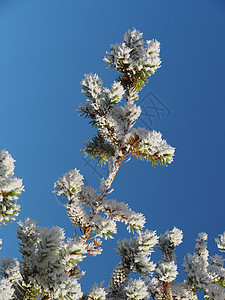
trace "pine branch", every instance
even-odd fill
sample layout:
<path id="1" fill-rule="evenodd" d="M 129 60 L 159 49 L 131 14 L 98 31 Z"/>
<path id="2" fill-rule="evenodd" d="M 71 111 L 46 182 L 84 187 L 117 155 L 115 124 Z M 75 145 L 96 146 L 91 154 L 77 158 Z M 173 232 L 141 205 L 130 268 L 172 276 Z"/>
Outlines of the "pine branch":
<path id="1" fill-rule="evenodd" d="M 40 296 L 40 290 L 35 289 L 33 286 L 29 286 L 31 287 L 26 287 L 24 293 L 19 295 L 21 295 L 21 296 L 23 297 L 18 299 L 25 300 L 38 300 Z M 44 298 L 41 298 L 41 299 L 45 299 Z M 47 299 L 49 298 L 45 298 L 46 299 Z"/>
<path id="2" fill-rule="evenodd" d="M 98 134 L 94 136 L 93 139 L 85 144 L 85 149 L 83 150 L 86 154 L 87 155 L 85 156 L 90 155 L 90 157 L 98 160 L 98 163 L 102 164 L 106 164 L 107 161 L 112 159 L 113 158 L 115 154 L 115 150 L 112 145 L 108 144 L 110 143 L 105 142 L 105 140 L 99 132 L 96 133 Z"/>
<path id="3" fill-rule="evenodd" d="M 129 148 L 127 151 L 129 152 L 138 159 L 147 161 L 152 162 L 153 167 L 154 166 L 159 165 L 167 166 L 167 163 L 172 156 L 172 154 L 168 153 L 152 152 L 151 150 L 152 146 L 146 142 L 142 142 L 144 141 L 135 133 L 134 135 L 127 140 L 128 146 L 129 144 Z M 146 147 L 143 147 L 143 143 L 144 145 Z"/>
<path id="4" fill-rule="evenodd" d="M 169 287 L 171 286 L 170 283 L 166 282 L 163 282 L 163 291 L 162 300 L 172 300 L 171 288 Z"/>

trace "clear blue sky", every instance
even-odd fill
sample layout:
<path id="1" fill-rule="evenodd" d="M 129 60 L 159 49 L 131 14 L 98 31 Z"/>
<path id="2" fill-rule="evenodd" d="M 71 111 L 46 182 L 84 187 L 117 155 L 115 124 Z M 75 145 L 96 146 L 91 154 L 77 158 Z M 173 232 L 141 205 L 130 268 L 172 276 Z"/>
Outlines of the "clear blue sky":
<path id="1" fill-rule="evenodd" d="M 106 86 L 110 86 L 116 75 L 113 71 L 107 70 L 102 60 L 111 43 L 121 42 L 125 31 L 134 27 L 144 33 L 144 39 L 155 38 L 161 42 L 162 66 L 139 95 L 146 112 L 141 121 L 161 132 L 168 143 L 177 148 L 174 163 L 165 168 L 161 167 L 152 168 L 150 164 L 133 159 L 121 169 L 113 185 L 115 191 L 111 197 L 128 203 L 132 209 L 143 212 L 147 218 L 147 227 L 161 233 L 176 226 L 184 231 L 184 242 L 177 250 L 180 266 L 185 254 L 193 251 L 197 234 L 205 230 L 209 235 L 209 251 L 216 252 L 214 237 L 225 230 L 224 211 L 225 127 L 224 121 L 225 103 L 224 99 L 225 35 L 225 0 L 176 0 L 116 1 L 35 0 L 0 0 L 0 12 L 0 149 L 7 149 L 16 160 L 16 176 L 24 179 L 26 190 L 19 199 L 22 210 L 17 220 L 30 216 L 44 226 L 58 225 L 64 227 L 68 236 L 72 236 L 74 230 L 62 205 L 52 193 L 54 181 L 70 169 L 79 168 L 89 184 L 98 187 L 99 175 L 104 176 L 107 172 L 98 169 L 99 174 L 93 173 L 91 168 L 82 158 L 83 143 L 90 138 L 94 133 L 87 121 L 79 117 L 75 110 L 84 99 L 80 91 L 80 83 L 84 73 L 96 72 L 103 80 Z M 112 249 L 116 247 L 116 240 L 105 242 L 102 256 L 89 259 L 80 266 L 88 273 L 82 282 L 85 291 L 95 282 L 109 277 L 119 259 Z M 15 235 L 17 223 L 2 227 L 3 249 L 0 256 L 19 256 L 17 241 Z M 123 238 L 127 231 L 120 225 L 118 237 Z M 152 108 L 153 104 L 158 107 L 159 111 Z"/>

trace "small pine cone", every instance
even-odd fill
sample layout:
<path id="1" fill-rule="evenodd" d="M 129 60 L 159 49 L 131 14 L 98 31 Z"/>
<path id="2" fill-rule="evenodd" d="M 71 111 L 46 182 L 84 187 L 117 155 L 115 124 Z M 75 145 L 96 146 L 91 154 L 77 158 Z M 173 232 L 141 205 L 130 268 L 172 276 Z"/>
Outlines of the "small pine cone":
<path id="1" fill-rule="evenodd" d="M 116 292 L 121 291 L 123 290 L 124 286 L 128 280 L 129 279 L 130 271 L 128 267 L 126 266 L 121 262 L 116 266 L 116 267 L 112 275 L 112 277 L 110 283 L 110 287 L 112 291 L 112 292 Z"/>

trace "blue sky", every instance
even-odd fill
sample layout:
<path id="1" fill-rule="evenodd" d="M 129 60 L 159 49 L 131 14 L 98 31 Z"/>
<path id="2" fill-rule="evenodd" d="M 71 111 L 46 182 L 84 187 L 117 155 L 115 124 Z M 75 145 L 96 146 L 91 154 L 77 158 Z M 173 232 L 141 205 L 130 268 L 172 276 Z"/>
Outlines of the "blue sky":
<path id="1" fill-rule="evenodd" d="M 176 226 L 184 231 L 184 243 L 177 249 L 178 261 L 180 266 L 187 252 L 193 252 L 197 233 L 204 231 L 209 234 L 209 249 L 212 253 L 217 250 L 213 238 L 225 230 L 224 213 L 225 206 L 224 202 L 225 136 L 224 116 L 225 106 L 224 96 L 225 4 L 224 0 L 192 0 L 188 1 L 176 0 L 116 1 L 110 2 L 105 1 L 13 0 L 0 0 L 0 126 L 1 130 L 0 149 L 7 149 L 16 160 L 16 177 L 23 178 L 26 190 L 19 199 L 22 210 L 17 220 L 23 220 L 29 216 L 43 226 L 58 225 L 65 228 L 67 236 L 73 236 L 74 229 L 67 217 L 64 207 L 52 192 L 54 182 L 67 171 L 74 168 L 80 169 L 89 184 L 98 189 L 100 176 L 106 175 L 106 171 L 98 169 L 93 175 L 94 162 L 89 166 L 83 159 L 82 149 L 85 141 L 91 138 L 94 132 L 87 121 L 79 117 L 75 110 L 84 99 L 80 91 L 80 83 L 85 73 L 96 72 L 102 78 L 106 86 L 110 86 L 117 75 L 114 71 L 106 70 L 103 58 L 110 45 L 122 41 L 124 33 L 130 28 L 136 28 L 144 33 L 144 39 L 156 39 L 161 42 L 162 67 L 150 79 L 149 83 L 140 94 L 140 100 L 145 110 L 145 114 L 137 125 L 143 127 L 143 122 L 158 131 L 162 132 L 163 136 L 176 150 L 174 162 L 166 168 L 162 167 L 152 168 L 150 164 L 133 159 L 121 169 L 113 185 L 114 191 L 112 198 L 126 202 L 133 209 L 144 213 L 147 219 L 147 227 L 161 233 Z M 104 243 L 102 256 L 85 260 L 81 267 L 88 272 L 82 282 L 85 291 L 96 281 L 99 282 L 105 278 L 107 282 L 119 258 L 112 249 L 116 247 L 116 239 Z M 1 256 L 19 256 L 16 234 L 17 223 L 0 228 L 3 241 Z M 128 234 L 124 226 L 119 226 L 118 239 Z M 152 109 L 154 105 L 158 107 L 159 111 Z M 159 253 L 152 257 L 157 260 Z"/>

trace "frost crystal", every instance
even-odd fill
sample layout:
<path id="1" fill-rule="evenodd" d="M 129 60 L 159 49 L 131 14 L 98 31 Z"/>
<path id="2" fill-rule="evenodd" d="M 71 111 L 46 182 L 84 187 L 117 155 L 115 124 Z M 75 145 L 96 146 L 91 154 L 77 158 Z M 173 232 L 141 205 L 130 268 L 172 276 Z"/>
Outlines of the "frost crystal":
<path id="1" fill-rule="evenodd" d="M 61 196 L 65 196 L 69 199 L 67 200 L 71 200 L 72 197 L 78 194 L 80 191 L 83 184 L 83 177 L 79 172 L 79 170 L 75 169 L 73 170 L 71 170 L 65 174 L 64 175 L 63 177 L 58 179 L 58 180 L 54 185 L 55 190 L 54 191 L 57 195 L 58 196 L 63 195 Z"/>
<path id="2" fill-rule="evenodd" d="M 140 251 L 143 251 L 149 253 L 149 254 L 154 251 L 153 248 L 158 242 L 158 236 L 156 235 L 156 231 L 151 231 L 147 229 L 143 232 L 140 232 L 137 239 L 138 241 L 138 247 Z"/>
<path id="3" fill-rule="evenodd" d="M 85 75 L 85 79 L 81 81 L 82 89 L 82 93 L 88 96 L 90 95 L 93 99 L 97 99 L 101 97 L 102 91 L 102 87 L 103 83 L 101 79 L 99 78 L 97 74 L 94 74 L 90 73 L 92 74 L 87 74 Z"/>
<path id="4" fill-rule="evenodd" d="M 11 282 L 21 280 L 22 278 L 20 272 L 19 266 L 19 262 L 14 258 L 5 257 L 0 260 L 1 273 L 3 274 L 5 278 L 9 279 Z"/>
<path id="5" fill-rule="evenodd" d="M 118 103 L 122 98 L 124 94 L 124 92 L 125 92 L 123 87 L 120 82 L 114 82 L 111 87 L 111 90 L 105 89 L 106 93 L 107 93 L 107 97 L 109 98 L 111 102 L 113 101 L 114 103 Z"/>
<path id="6" fill-rule="evenodd" d="M 94 229 L 97 233 L 98 236 L 103 237 L 106 239 L 111 238 L 113 238 L 112 234 L 116 234 L 117 232 L 116 223 L 114 220 L 110 219 L 106 219 L 100 216 L 101 215 L 98 215 L 94 216 L 91 223 L 94 227 Z"/>
<path id="7" fill-rule="evenodd" d="M 194 255 L 188 254 L 187 259 L 184 260 L 184 264 L 183 265 L 185 269 L 186 274 L 187 273 L 190 280 L 199 287 L 204 289 L 211 281 L 210 275 L 207 270 L 209 264 L 208 259 L 209 254 L 207 248 L 207 234 L 205 233 L 199 233 L 197 240 L 197 244 L 196 245 Z"/>
<path id="8" fill-rule="evenodd" d="M 87 213 L 79 199 L 77 197 L 73 197 L 70 203 L 64 206 L 67 208 L 68 215 L 72 223 L 73 223 L 79 226 L 79 227 L 88 226 L 89 224 L 89 217 Z"/>
<path id="9" fill-rule="evenodd" d="M 182 243 L 183 235 L 183 234 L 182 230 L 177 229 L 179 228 L 174 227 L 174 229 L 166 234 L 167 237 L 174 246 L 175 247 L 176 247 L 180 244 Z"/>
<path id="10" fill-rule="evenodd" d="M 84 255 L 88 252 L 86 250 L 86 246 L 83 242 L 82 239 L 78 240 L 68 239 L 68 240 L 64 247 L 65 247 L 65 252 L 66 254 L 63 259 L 62 262 L 65 266 L 65 270 L 68 271 L 69 271 L 74 268 L 74 264 L 78 264 L 77 263 L 82 261 L 86 256 Z"/>
<path id="11" fill-rule="evenodd" d="M 94 285 L 87 295 L 87 299 L 90 300 L 105 300 L 106 298 L 107 293 L 103 287 L 102 289 L 101 285 L 99 288 L 97 284 L 94 284 Z"/>
<path id="12" fill-rule="evenodd" d="M 183 283 L 172 283 L 171 287 L 172 295 L 174 300 L 196 300 L 198 299 L 195 293 L 193 292 L 191 287 L 188 287 L 187 283 L 185 282 Z"/>
<path id="13" fill-rule="evenodd" d="M 174 148 L 169 145 L 168 145 L 166 141 L 162 139 L 162 134 L 153 130 L 154 131 L 149 131 L 143 128 L 134 128 L 127 136 L 127 142 L 130 148 L 130 151 L 134 153 L 142 153 L 139 155 L 142 155 L 143 159 L 148 159 L 148 157 L 152 157 L 148 160 L 153 160 L 157 162 L 158 161 L 163 164 L 170 163 L 173 161 L 173 157 L 175 150 L 175 148 Z M 134 145 L 131 141 L 134 139 Z"/>
<path id="14" fill-rule="evenodd" d="M 111 46 L 111 52 L 106 52 L 107 56 L 103 60 L 119 71 L 126 65 L 127 69 L 133 74 L 135 74 L 143 69 L 144 69 L 152 74 L 154 74 L 156 70 L 160 67 L 161 61 L 159 57 L 160 47 L 160 42 L 152 40 L 145 43 L 142 38 L 142 33 L 135 29 L 131 30 L 133 31 L 129 30 L 124 36 L 124 40 L 122 44 L 115 43 L 117 44 Z"/>
<path id="15" fill-rule="evenodd" d="M 10 154 L 6 150 L 2 150 L 1 152 L 0 150 L 0 176 L 13 176 L 14 174 L 14 170 L 15 168 L 14 163 L 15 161 Z"/>
<path id="16" fill-rule="evenodd" d="M 0 279 L 0 300 L 9 300 L 13 299 L 14 289 L 11 282 L 10 283 L 9 279 Z"/>
<path id="17" fill-rule="evenodd" d="M 161 262 L 156 269 L 156 273 L 160 281 L 167 282 L 172 282 L 176 277 L 178 273 L 177 270 L 177 266 L 173 263 L 175 262 Z"/>
<path id="18" fill-rule="evenodd" d="M 102 206 L 103 206 L 103 210 L 107 215 L 111 217 L 117 221 L 119 221 L 123 222 L 128 225 L 128 230 L 134 230 L 136 231 L 143 228 L 145 223 L 145 217 L 140 213 L 136 213 L 131 210 L 125 203 L 116 201 L 117 200 L 105 200 Z"/>
<path id="19" fill-rule="evenodd" d="M 37 289 L 45 290 L 43 291 L 51 297 L 56 298 L 67 296 L 78 298 L 82 296 L 80 285 L 77 281 L 69 277 L 65 269 L 67 270 L 76 266 L 77 261 L 83 260 L 82 259 L 83 252 L 86 252 L 83 243 L 68 241 L 67 245 L 64 240 L 65 236 L 63 229 L 57 226 L 50 229 L 43 227 L 37 227 L 35 223 L 29 219 L 27 219 L 24 225 L 21 221 L 19 224 L 18 235 L 21 241 L 20 250 L 23 256 L 23 260 L 21 266 L 21 273 L 26 283 L 30 283 Z"/>
<path id="20" fill-rule="evenodd" d="M 79 198 L 82 202 L 83 203 L 90 207 L 94 207 L 94 206 L 98 200 L 99 197 L 96 190 L 93 188 L 89 186 L 83 185 L 81 188 L 80 195 L 79 193 Z"/>
<path id="21" fill-rule="evenodd" d="M 0 224 L 4 224 L 16 219 L 14 218 L 18 215 L 20 207 L 16 202 L 20 194 L 24 191 L 24 187 L 22 183 L 22 179 L 19 179 L 13 176 L 14 174 L 14 164 L 15 160 L 12 157 L 5 149 L 0 152 Z"/>
<path id="22" fill-rule="evenodd" d="M 225 298 L 225 292 L 224 288 L 222 288 L 219 286 L 215 284 L 209 284 L 207 288 L 207 295 L 204 297 L 207 299 L 220 300 L 224 300 Z"/>
<path id="23" fill-rule="evenodd" d="M 147 288 L 143 280 L 139 279 L 134 279 L 136 280 L 130 279 L 126 287 L 125 286 L 126 295 L 128 299 L 132 299 L 141 300 L 147 298 L 149 295 Z"/>
<path id="24" fill-rule="evenodd" d="M 219 249 L 221 252 L 225 252 L 225 231 L 224 233 L 219 235 L 220 238 L 216 238 L 215 240 Z"/>

